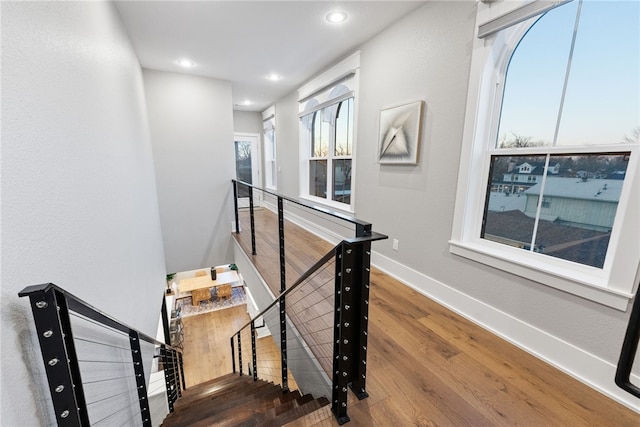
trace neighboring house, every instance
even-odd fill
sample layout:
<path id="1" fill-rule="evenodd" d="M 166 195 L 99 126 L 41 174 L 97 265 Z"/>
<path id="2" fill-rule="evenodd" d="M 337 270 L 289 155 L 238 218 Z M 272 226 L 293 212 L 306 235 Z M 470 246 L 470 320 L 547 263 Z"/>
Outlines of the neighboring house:
<path id="1" fill-rule="evenodd" d="M 621 193 L 623 181 L 615 179 L 596 179 L 557 177 L 547 177 L 541 208 L 541 219 L 552 221 L 577 227 L 607 232 L 611 231 Z M 525 191 L 526 201 L 524 212 L 528 217 L 535 217 L 541 188 L 541 184 L 537 184 Z"/>
<path id="2" fill-rule="evenodd" d="M 535 162 L 532 161 L 519 164 L 512 168 L 510 168 L 508 172 L 503 174 L 502 181 L 492 183 L 492 192 L 497 192 L 513 194 L 516 193 L 521 193 L 540 182 L 544 173 L 545 162 Z M 556 163 L 548 167 L 548 175 L 558 175 L 560 171 L 560 164 Z"/>

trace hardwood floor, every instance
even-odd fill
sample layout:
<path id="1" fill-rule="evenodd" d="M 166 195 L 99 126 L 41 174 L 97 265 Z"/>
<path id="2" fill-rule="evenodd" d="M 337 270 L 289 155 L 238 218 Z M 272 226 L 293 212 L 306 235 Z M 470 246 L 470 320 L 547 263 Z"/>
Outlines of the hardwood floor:
<path id="1" fill-rule="evenodd" d="M 183 344 L 183 359 L 186 388 L 221 376 L 231 372 L 232 368 L 230 342 L 230 337 L 234 333 L 250 319 L 246 311 L 246 304 L 241 305 L 197 315 L 186 317 L 183 320 L 184 339 Z"/>
<path id="2" fill-rule="evenodd" d="M 376 269 L 372 269 L 368 355 L 367 388 L 370 397 L 361 401 L 350 395 L 348 411 L 352 425 L 390 425 L 505 426 L 640 426 L 640 415 L 632 411 L 407 287 Z M 257 255 L 248 255 L 276 295 L 279 289 L 277 217 L 269 210 L 260 210 L 255 212 Z M 291 283 L 332 247 L 328 243 L 288 222 L 284 228 L 287 247 L 287 284 Z M 333 426 L 337 423 L 326 408 L 293 424 L 297 426 Z M 242 234 L 234 235 L 247 254 L 251 254 L 248 213 L 241 212 Z"/>

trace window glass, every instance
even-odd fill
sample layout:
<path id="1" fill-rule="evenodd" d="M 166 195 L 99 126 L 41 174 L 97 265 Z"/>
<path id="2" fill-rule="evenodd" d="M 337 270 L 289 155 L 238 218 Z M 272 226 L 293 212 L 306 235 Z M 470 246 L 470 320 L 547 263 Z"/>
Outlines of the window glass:
<path id="1" fill-rule="evenodd" d="M 352 153 L 353 118 L 353 98 L 350 98 L 339 103 L 337 112 L 335 140 L 335 156 L 350 156 Z"/>
<path id="2" fill-rule="evenodd" d="M 351 159 L 337 159 L 333 161 L 333 175 L 332 200 L 347 204 L 350 204 L 351 186 Z"/>
<path id="3" fill-rule="evenodd" d="M 640 131 L 640 98 L 628 95 L 640 92 L 640 28 L 639 23 L 640 3 L 627 1 L 603 2 L 581 2 L 575 1 L 550 11 L 540 18 L 520 42 L 510 61 L 507 73 L 497 141 L 497 148 L 516 148 L 553 145 L 586 145 L 618 143 L 633 139 L 637 142 Z M 574 28 L 576 34 L 573 52 L 571 48 Z M 562 99 L 566 75 L 566 91 Z M 556 124 L 559 130 L 555 139 Z"/>
<path id="4" fill-rule="evenodd" d="M 330 130 L 330 114 L 327 107 L 314 113 L 313 120 L 312 150 L 312 157 L 326 157 L 328 153 Z"/>
<path id="5" fill-rule="evenodd" d="M 630 136 L 640 123 L 640 30 L 640 1 L 613 1 L 609 2 L 593 1 L 583 3 L 571 66 L 562 118 L 560 124 L 557 145 L 577 145 L 622 143 L 626 135 Z"/>
<path id="6" fill-rule="evenodd" d="M 327 196 L 327 160 L 309 160 L 309 194 L 317 197 L 326 198 Z"/>
<path id="7" fill-rule="evenodd" d="M 499 128 L 497 135 L 497 148 L 516 148 L 540 145 L 552 145 L 559 108 L 577 8 L 577 1 L 552 10 L 546 14 L 535 23 L 520 42 L 512 56 L 507 70 Z"/>
<path id="8" fill-rule="evenodd" d="M 489 195 L 486 202 L 482 238 L 597 268 L 603 267 L 630 156 L 629 152 L 612 154 L 604 153 L 549 155 L 546 179 L 531 184 L 523 179 L 524 175 L 542 177 L 547 156 L 493 156 Z"/>

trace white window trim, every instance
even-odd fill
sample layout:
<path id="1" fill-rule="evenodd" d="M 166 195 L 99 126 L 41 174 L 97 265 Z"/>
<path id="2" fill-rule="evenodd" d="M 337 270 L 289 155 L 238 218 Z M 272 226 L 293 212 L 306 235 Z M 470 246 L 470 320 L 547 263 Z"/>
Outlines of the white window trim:
<path id="1" fill-rule="evenodd" d="M 632 152 L 623 189 L 618 207 L 610 246 L 604 268 L 598 269 L 547 256 L 531 253 L 479 238 L 489 169 L 482 159 L 489 155 L 485 141 L 495 141 L 495 129 L 493 117 L 500 113 L 503 75 L 512 49 L 494 50 L 493 41 L 502 36 L 504 44 L 517 43 L 535 18 L 519 24 L 511 40 L 507 40 L 502 32 L 474 41 L 459 171 L 450 252 L 578 296 L 624 311 L 634 294 L 634 287 L 640 277 L 640 245 L 636 239 L 640 234 L 640 159 L 640 147 L 636 144 L 624 144 L 624 150 Z M 524 2 L 502 2 L 493 5 L 478 3 L 477 22 L 486 22 L 509 11 L 504 8 L 517 9 Z M 586 152 L 611 151 L 613 147 L 609 145 L 596 147 L 576 147 L 572 152 Z M 540 147 L 540 152 L 567 152 L 567 147 Z M 522 154 L 522 151 L 501 149 L 500 154 Z"/>
<path id="2" fill-rule="evenodd" d="M 267 129 L 263 127 L 263 146 L 264 154 L 263 152 L 264 166 L 264 187 L 271 190 L 277 190 L 278 173 L 277 158 L 277 137 L 275 128 L 276 124 L 275 111 L 275 105 L 268 108 L 262 112 L 263 123 L 268 120 L 273 120 L 273 133 L 274 137 L 272 142 L 266 140 L 264 136 L 264 131 Z M 269 182 L 271 181 L 268 177 L 271 171 L 271 167 L 268 163 L 272 161 L 274 162 L 273 167 L 275 170 L 273 173 L 275 177 L 274 182 Z M 272 160 L 269 152 L 270 144 L 274 144 L 273 150 L 275 151 L 274 158 Z"/>
<path id="3" fill-rule="evenodd" d="M 305 116 L 315 111 L 330 105 L 336 104 L 353 96 L 354 102 L 353 138 L 351 158 L 351 189 L 350 204 L 341 203 L 327 198 L 321 198 L 309 194 L 309 160 L 312 159 L 308 142 L 308 138 L 302 125 L 299 126 L 299 148 L 300 152 L 299 161 L 299 197 L 314 203 L 326 206 L 347 213 L 354 213 L 356 196 L 355 192 L 356 182 L 357 127 L 358 119 L 358 96 L 360 56 L 359 50 L 310 81 L 298 90 L 299 117 Z M 348 78 L 354 79 L 350 85 L 352 90 L 348 93 L 338 96 L 311 109 L 303 110 L 304 102 L 335 85 Z M 332 179 L 332 172 L 327 164 L 327 183 Z M 334 157 L 334 159 L 349 158 L 341 156 Z"/>

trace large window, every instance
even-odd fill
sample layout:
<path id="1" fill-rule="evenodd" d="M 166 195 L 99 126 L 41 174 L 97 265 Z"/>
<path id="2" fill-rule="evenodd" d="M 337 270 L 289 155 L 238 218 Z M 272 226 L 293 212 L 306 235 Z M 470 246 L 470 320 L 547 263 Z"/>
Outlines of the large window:
<path id="1" fill-rule="evenodd" d="M 472 66 L 479 81 L 470 88 L 470 106 L 475 108 L 465 130 L 465 139 L 470 155 L 462 158 L 456 216 L 451 248 L 453 252 L 619 308 L 625 308 L 639 269 L 640 251 L 637 238 L 640 234 L 638 168 L 640 125 L 640 9 L 639 2 L 584 2 L 577 0 L 551 9 L 540 2 L 529 3 L 527 11 L 540 5 L 543 13 L 522 21 L 524 7 L 503 15 L 501 27 L 483 37 L 474 53 Z M 513 25 L 504 25 L 512 16 Z"/>
<path id="2" fill-rule="evenodd" d="M 357 68 L 360 57 L 356 54 L 330 70 L 306 88 L 301 89 L 300 110 L 301 196 L 332 206 L 347 210 L 352 210 L 353 200 L 353 183 L 352 179 L 355 125 L 355 91 L 357 84 Z M 311 96 L 304 96 L 309 92 Z"/>
<path id="3" fill-rule="evenodd" d="M 301 122 L 310 124 L 310 131 L 309 184 L 309 195 L 350 205 L 351 195 L 351 183 L 353 128 L 353 96 L 303 117 Z"/>

